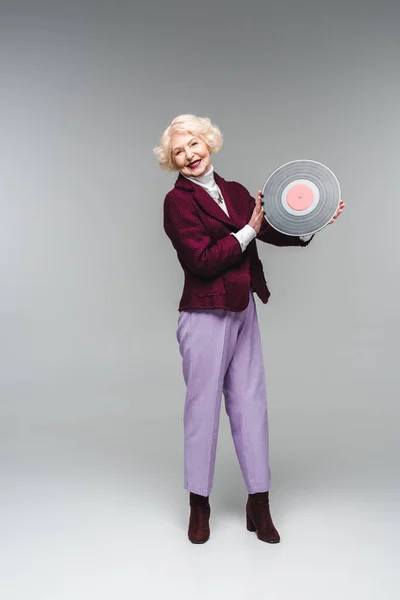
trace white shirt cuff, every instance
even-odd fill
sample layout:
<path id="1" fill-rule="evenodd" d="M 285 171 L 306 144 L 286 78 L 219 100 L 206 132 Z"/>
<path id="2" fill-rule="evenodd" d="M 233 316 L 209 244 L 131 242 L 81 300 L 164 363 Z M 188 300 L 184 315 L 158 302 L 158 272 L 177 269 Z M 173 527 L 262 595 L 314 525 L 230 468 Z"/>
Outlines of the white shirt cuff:
<path id="1" fill-rule="evenodd" d="M 235 233 L 230 234 L 237 238 L 241 246 L 242 252 L 246 249 L 248 245 L 257 235 L 256 231 L 249 225 L 247 223 L 242 229 Z"/>

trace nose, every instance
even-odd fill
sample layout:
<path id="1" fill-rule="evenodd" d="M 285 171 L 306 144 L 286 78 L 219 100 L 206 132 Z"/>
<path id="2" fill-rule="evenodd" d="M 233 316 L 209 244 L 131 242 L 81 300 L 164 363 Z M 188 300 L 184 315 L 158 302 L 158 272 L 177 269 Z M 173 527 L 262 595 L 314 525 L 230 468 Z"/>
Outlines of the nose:
<path id="1" fill-rule="evenodd" d="M 191 149 L 187 149 L 186 152 L 186 158 L 188 162 L 192 162 L 191 161 L 193 157 L 193 151 Z"/>

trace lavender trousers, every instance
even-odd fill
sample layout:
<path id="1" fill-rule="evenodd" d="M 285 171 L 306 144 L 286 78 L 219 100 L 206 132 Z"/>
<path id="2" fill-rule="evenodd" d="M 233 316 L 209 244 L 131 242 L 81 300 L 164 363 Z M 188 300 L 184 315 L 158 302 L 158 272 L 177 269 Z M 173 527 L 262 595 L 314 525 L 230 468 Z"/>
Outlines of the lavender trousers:
<path id="1" fill-rule="evenodd" d="M 234 312 L 223 309 L 195 309 L 185 310 L 180 313 L 176 335 L 182 360 L 183 374 L 187 389 L 184 412 L 184 487 L 187 491 L 206 496 L 210 494 L 213 483 L 221 405 L 223 393 L 236 453 L 248 493 L 262 492 L 269 490 L 270 479 L 267 405 L 265 375 L 260 334 L 254 298 L 251 289 L 248 307 L 244 311 Z"/>

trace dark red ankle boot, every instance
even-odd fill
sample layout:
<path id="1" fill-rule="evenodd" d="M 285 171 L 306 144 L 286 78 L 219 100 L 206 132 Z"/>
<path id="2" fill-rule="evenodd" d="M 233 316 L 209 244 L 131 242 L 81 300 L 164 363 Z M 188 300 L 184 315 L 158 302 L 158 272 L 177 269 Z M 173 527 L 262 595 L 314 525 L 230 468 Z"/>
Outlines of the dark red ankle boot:
<path id="1" fill-rule="evenodd" d="M 190 493 L 190 515 L 188 533 L 189 540 L 193 543 L 200 544 L 207 542 L 210 536 L 209 520 L 210 516 L 210 506 L 208 497 L 206 497 L 192 493 Z"/>
<path id="2" fill-rule="evenodd" d="M 246 506 L 247 529 L 256 533 L 259 540 L 269 543 L 277 543 L 281 540 L 279 534 L 274 525 L 270 514 L 269 503 L 269 492 L 259 492 L 261 493 L 249 494 Z"/>

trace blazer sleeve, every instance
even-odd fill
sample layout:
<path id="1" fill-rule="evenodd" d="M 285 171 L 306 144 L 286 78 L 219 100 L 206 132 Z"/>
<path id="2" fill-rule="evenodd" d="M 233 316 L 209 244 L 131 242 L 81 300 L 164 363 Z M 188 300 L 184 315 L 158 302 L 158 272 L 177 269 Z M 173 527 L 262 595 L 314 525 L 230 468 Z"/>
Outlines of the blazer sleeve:
<path id="1" fill-rule="evenodd" d="M 296 246 L 305 247 L 313 240 L 314 234 L 309 240 L 305 241 L 297 236 L 290 236 L 282 233 L 273 228 L 264 217 L 260 230 L 256 237 L 259 240 L 279 247 Z M 241 187 L 246 199 L 246 204 L 248 212 L 248 220 L 250 220 L 256 201 L 242 185 Z"/>
<path id="2" fill-rule="evenodd" d="M 179 258 L 195 275 L 201 278 L 212 278 L 221 274 L 243 258 L 241 246 L 237 238 L 229 234 L 214 244 L 200 219 L 196 209 L 190 202 L 184 204 L 184 209 L 178 199 L 172 195 L 167 195 L 164 202 L 164 229 L 176 251 Z"/>

